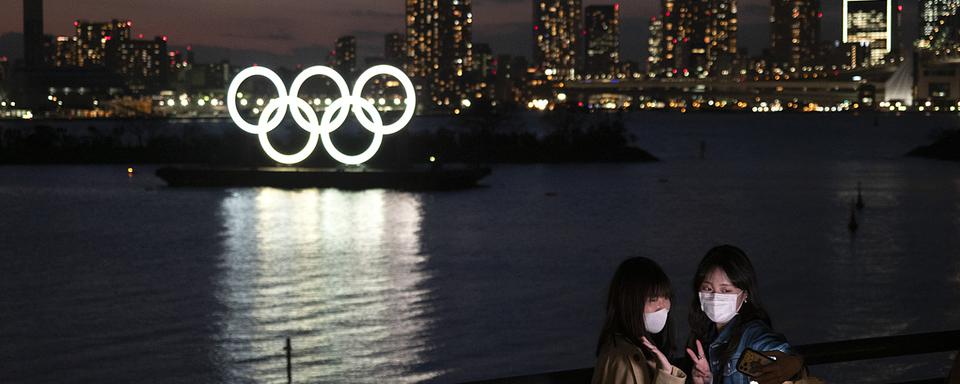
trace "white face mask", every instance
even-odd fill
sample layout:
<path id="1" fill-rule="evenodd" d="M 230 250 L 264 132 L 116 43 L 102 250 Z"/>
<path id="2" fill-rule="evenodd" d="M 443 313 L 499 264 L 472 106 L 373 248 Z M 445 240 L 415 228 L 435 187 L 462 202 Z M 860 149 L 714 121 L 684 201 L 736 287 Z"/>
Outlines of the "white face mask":
<path id="1" fill-rule="evenodd" d="M 739 294 L 710 293 L 700 292 L 699 296 L 702 309 L 710 320 L 716 323 L 724 324 L 730 321 L 739 312 L 738 301 Z"/>
<path id="2" fill-rule="evenodd" d="M 664 327 L 668 317 L 669 309 L 665 309 L 667 308 L 651 313 L 644 313 L 643 316 L 644 324 L 647 331 L 653 334 L 656 334 L 662 331 Z"/>

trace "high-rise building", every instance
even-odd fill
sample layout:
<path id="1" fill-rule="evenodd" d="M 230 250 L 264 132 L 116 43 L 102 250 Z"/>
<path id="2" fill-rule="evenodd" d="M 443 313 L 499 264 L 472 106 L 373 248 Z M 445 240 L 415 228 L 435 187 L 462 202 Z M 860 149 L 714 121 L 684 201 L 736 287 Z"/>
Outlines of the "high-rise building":
<path id="1" fill-rule="evenodd" d="M 931 35 L 924 38 L 923 41 L 926 47 L 936 52 L 960 48 L 960 12 L 955 14 L 941 18 L 936 28 L 932 30 Z"/>
<path id="2" fill-rule="evenodd" d="M 732 74 L 737 60 L 737 42 L 738 22 L 737 9 L 735 0 L 662 0 L 662 13 L 660 17 L 663 37 L 660 50 L 662 55 L 662 68 L 668 76 L 697 76 L 728 75 Z"/>
<path id="3" fill-rule="evenodd" d="M 903 61 L 904 51 L 904 43 L 903 34 L 904 30 L 903 25 L 903 0 L 892 0 L 891 11 L 893 14 L 893 20 L 892 43 L 891 52 L 888 58 L 896 58 Z"/>
<path id="4" fill-rule="evenodd" d="M 420 99 L 432 109 L 457 109 L 470 87 L 463 78 L 472 66 L 472 13 L 470 0 L 437 1 L 433 0 L 407 0 L 406 5 L 407 27 L 406 62 L 407 72 L 413 79 L 421 94 Z"/>
<path id="5" fill-rule="evenodd" d="M 5 90 L 6 83 L 8 79 L 9 67 L 10 64 L 8 56 L 0 56 L 0 90 Z"/>
<path id="6" fill-rule="evenodd" d="M 404 43 L 402 35 L 398 33 L 390 33 L 385 35 L 384 50 L 384 58 L 387 63 L 396 66 L 400 66 L 404 61 Z"/>
<path id="7" fill-rule="evenodd" d="M 477 43 L 473 45 L 473 51 L 472 56 L 473 66 L 471 70 L 478 73 L 482 76 L 486 76 L 495 72 L 496 59 L 489 44 L 483 43 Z"/>
<path id="8" fill-rule="evenodd" d="M 496 58 L 493 54 L 489 44 L 483 43 L 473 43 L 472 61 L 473 65 L 470 69 L 468 83 L 472 88 L 465 99 L 480 101 L 480 100 L 491 101 L 496 97 L 494 88 L 495 82 L 496 64 L 497 66 Z"/>
<path id="9" fill-rule="evenodd" d="M 533 18 L 534 50 L 533 54 L 534 62 L 540 72 L 546 74 L 549 78 L 562 80 L 573 79 L 577 76 L 578 56 L 582 42 L 579 36 L 582 32 L 581 21 L 581 0 L 533 0 Z"/>
<path id="10" fill-rule="evenodd" d="M 36 68 L 42 66 L 44 62 L 43 10 L 43 0 L 23 0 L 23 17 L 24 61 L 27 68 Z"/>
<path id="11" fill-rule="evenodd" d="M 681 59 L 680 44 L 683 38 L 680 33 L 686 29 L 681 28 L 680 7 L 676 0 L 662 0 L 662 12 L 660 18 L 662 41 L 660 67 L 657 72 L 664 72 L 668 77 L 678 73 L 685 64 Z"/>
<path id="12" fill-rule="evenodd" d="M 684 74 L 699 74 L 706 70 L 707 64 L 706 51 L 707 29 L 708 19 L 704 17 L 707 8 L 711 5 L 707 2 L 695 0 L 678 0 L 679 10 L 679 24 L 678 35 L 682 37 L 678 43 L 678 57 L 682 65 Z"/>
<path id="13" fill-rule="evenodd" d="M 51 66 L 60 68 L 65 67 L 79 67 L 78 51 L 78 38 L 75 36 L 56 36 L 51 42 L 52 46 L 48 48 L 47 64 Z"/>
<path id="14" fill-rule="evenodd" d="M 126 42 L 130 41 L 130 32 L 132 21 L 113 20 L 109 22 L 90 22 L 78 20 L 74 22 L 78 46 L 77 61 L 79 67 L 104 66 L 111 60 L 107 57 L 116 54 L 117 47 Z"/>
<path id="15" fill-rule="evenodd" d="M 820 46 L 819 62 L 829 68 L 837 70 L 853 70 L 862 68 L 868 65 L 870 57 L 870 47 L 855 42 L 847 43 L 842 43 L 839 41 L 822 42 Z"/>
<path id="16" fill-rule="evenodd" d="M 469 84 L 465 84 L 464 76 L 473 65 L 473 59 L 472 26 L 473 20 L 470 0 L 454 0 L 452 1 L 439 1 L 439 7 L 442 21 L 440 38 L 441 44 L 440 67 L 433 86 L 436 91 L 438 103 L 441 99 L 444 105 L 457 105 L 466 98 L 466 94 Z"/>
<path id="17" fill-rule="evenodd" d="M 930 48 L 930 41 L 937 27 L 940 23 L 940 19 L 956 14 L 960 5 L 960 0 L 921 0 L 919 6 L 920 24 L 919 26 L 920 30 L 919 39 L 916 45 L 920 48 Z"/>
<path id="18" fill-rule="evenodd" d="M 655 16 L 650 18 L 649 28 L 648 47 L 647 70 L 648 75 L 655 76 L 662 70 L 662 66 L 664 59 L 664 29 L 662 16 Z"/>
<path id="19" fill-rule="evenodd" d="M 893 0 L 843 0 L 843 13 L 842 36 L 844 43 L 853 42 L 868 46 L 870 50 L 870 60 L 873 65 L 882 63 L 887 56 L 894 52 L 895 41 L 894 40 L 895 14 L 893 6 Z"/>
<path id="20" fill-rule="evenodd" d="M 168 68 L 168 74 L 172 74 L 184 71 L 189 70 L 195 61 L 192 47 L 188 45 L 186 48 L 186 52 L 182 52 L 178 50 L 169 51 L 167 54 L 168 56 L 166 61 Z"/>
<path id="21" fill-rule="evenodd" d="M 594 78 L 615 78 L 619 72 L 620 54 L 620 33 L 619 20 L 620 4 L 600 5 L 588 6 L 584 12 L 585 26 L 585 55 L 584 70 L 585 74 Z"/>
<path id="22" fill-rule="evenodd" d="M 167 51 L 167 38 L 159 36 L 152 40 L 136 39 L 125 40 L 116 45 L 116 51 L 115 56 L 111 56 L 110 66 L 123 76 L 129 88 L 135 91 L 151 91 L 160 89 L 166 84 L 166 76 L 170 64 Z"/>
<path id="23" fill-rule="evenodd" d="M 430 1 L 420 0 L 406 0 L 406 48 L 405 61 L 406 73 L 413 78 L 415 84 L 418 89 L 425 89 L 429 84 L 428 78 L 439 66 L 440 41 L 437 37 L 440 32 L 438 23 L 439 13 L 435 3 Z M 421 96 L 419 100 L 426 100 Z"/>
<path id="24" fill-rule="evenodd" d="M 772 0 L 771 15 L 770 20 L 771 26 L 770 47 L 771 59 L 774 64 L 778 66 L 797 68 L 814 63 L 820 46 L 820 37 L 822 13 L 819 0 Z"/>
<path id="25" fill-rule="evenodd" d="M 712 0 L 707 2 L 707 7 L 696 17 L 705 19 L 706 30 L 703 41 L 705 45 L 706 53 L 705 57 L 706 65 L 703 69 L 697 67 L 698 74 L 705 74 L 726 76 L 732 73 L 736 64 L 737 54 L 737 43 L 738 21 L 736 0 Z"/>
<path id="26" fill-rule="evenodd" d="M 509 55 L 502 54 L 497 57 L 497 67 L 495 71 L 495 98 L 498 103 L 510 105 L 521 105 L 524 101 L 528 99 L 525 93 L 528 71 L 528 65 L 526 59 L 522 56 L 513 57 Z"/>
<path id="27" fill-rule="evenodd" d="M 357 68 L 357 47 L 356 38 L 353 36 L 344 36 L 337 39 L 336 41 L 334 53 L 334 68 L 342 74 L 347 75 L 354 73 Z"/>

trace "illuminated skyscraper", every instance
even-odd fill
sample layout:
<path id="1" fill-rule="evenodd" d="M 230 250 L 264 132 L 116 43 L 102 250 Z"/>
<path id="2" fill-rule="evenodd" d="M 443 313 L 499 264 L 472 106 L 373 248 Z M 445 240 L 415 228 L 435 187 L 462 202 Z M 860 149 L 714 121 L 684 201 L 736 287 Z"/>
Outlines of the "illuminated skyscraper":
<path id="1" fill-rule="evenodd" d="M 79 67 L 100 66 L 106 66 L 109 60 L 107 56 L 116 54 L 116 47 L 130 40 L 131 21 L 112 20 L 111 22 L 101 22 L 95 23 L 84 21 L 74 21 L 78 46 L 77 63 Z"/>
<path id="2" fill-rule="evenodd" d="M 894 44 L 895 11 L 893 7 L 893 0 L 843 0 L 843 14 L 842 37 L 844 43 L 855 42 L 870 47 L 870 63 L 875 64 L 882 63 L 885 57 L 893 52 Z"/>
<path id="3" fill-rule="evenodd" d="M 582 32 L 581 21 L 581 0 L 533 0 L 534 63 L 539 71 L 554 79 L 573 79 L 577 76 L 578 55 L 581 43 L 580 36 Z"/>
<path id="4" fill-rule="evenodd" d="M 79 66 L 78 55 L 78 38 L 75 36 L 57 36 L 50 42 L 54 45 L 48 48 L 48 55 L 47 64 L 54 67 L 75 67 Z"/>
<path id="5" fill-rule="evenodd" d="M 407 29 L 406 62 L 407 72 L 413 79 L 418 89 L 423 91 L 419 99 L 430 101 L 423 104 L 435 109 L 453 109 L 459 106 L 469 87 L 464 82 L 464 75 L 472 65 L 472 13 L 470 0 L 452 0 L 448 1 L 426 0 L 406 0 L 406 19 Z"/>
<path id="6" fill-rule="evenodd" d="M 584 12 L 585 24 L 585 58 L 584 73 L 595 78 L 615 78 L 619 72 L 620 50 L 619 4 L 603 5 L 588 6 Z"/>
<path id="7" fill-rule="evenodd" d="M 654 16 L 650 18 L 648 46 L 647 71 L 648 75 L 656 76 L 662 70 L 662 66 L 664 59 L 664 39 L 663 18 Z"/>
<path id="8" fill-rule="evenodd" d="M 704 35 L 704 41 L 706 52 L 706 63 L 705 70 L 711 75 L 718 75 L 725 76 L 730 74 L 734 69 L 737 53 L 737 43 L 738 21 L 736 0 L 710 0 L 707 7 L 696 17 L 705 19 L 707 29 Z M 697 71 L 703 73 L 698 66 Z"/>
<path id="9" fill-rule="evenodd" d="M 496 97 L 494 86 L 497 61 L 488 43 L 474 43 L 472 57 L 473 66 L 470 70 L 470 77 L 468 82 L 471 87 L 471 90 L 465 99 L 476 100 L 486 100 L 491 101 Z"/>
<path id="10" fill-rule="evenodd" d="M 116 44 L 116 51 L 115 56 L 111 56 L 111 67 L 115 68 L 117 72 L 124 77 L 129 88 L 135 91 L 154 91 L 162 88 L 165 84 L 169 66 L 169 62 L 167 50 L 167 38 L 157 36 L 153 40 L 133 39 L 128 39 Z"/>
<path id="11" fill-rule="evenodd" d="M 775 65 L 798 68 L 802 66 L 811 64 L 815 61 L 820 45 L 820 21 L 822 17 L 819 0 L 772 0 L 770 23 L 771 23 L 770 50 Z"/>
<path id="12" fill-rule="evenodd" d="M 483 43 L 477 43 L 473 45 L 473 51 L 472 55 L 473 67 L 470 69 L 478 73 L 482 76 L 486 76 L 494 72 L 495 72 L 495 65 L 496 59 L 489 44 Z"/>
<path id="13" fill-rule="evenodd" d="M 356 38 L 353 36 L 344 36 L 337 39 L 334 52 L 334 68 L 344 75 L 352 74 L 356 71 L 357 61 L 357 49 Z"/>
<path id="14" fill-rule="evenodd" d="M 44 61 L 43 11 L 43 0 L 23 0 L 23 19 L 24 57 L 26 68 L 36 68 L 42 66 Z"/>
<path id="15" fill-rule="evenodd" d="M 711 5 L 709 0 L 677 0 L 679 20 L 678 34 L 681 38 L 678 43 L 678 58 L 685 74 L 699 75 L 707 69 L 708 63 L 707 56 L 708 26 L 710 21 L 706 16 L 707 10 Z"/>
<path id="16" fill-rule="evenodd" d="M 464 75 L 473 65 L 472 20 L 473 22 L 470 0 L 438 1 L 441 16 L 440 53 L 440 67 L 433 85 L 436 90 L 436 101 L 448 105 L 458 105 L 460 101 L 466 98 L 467 89 L 469 85 L 465 83 Z"/>
<path id="17" fill-rule="evenodd" d="M 737 42 L 738 22 L 737 9 L 735 0 L 662 0 L 661 22 L 663 34 L 661 51 L 663 59 L 662 67 L 668 76 L 715 76 L 730 75 L 733 71 L 737 55 Z"/>
<path id="18" fill-rule="evenodd" d="M 942 17 L 939 20 L 936 27 L 932 30 L 930 35 L 917 42 L 919 47 L 922 42 L 924 47 L 937 51 L 942 51 L 960 48 L 960 13 L 954 13 L 953 15 Z"/>
<path id="19" fill-rule="evenodd" d="M 934 30 L 939 23 L 940 19 L 957 13 L 958 7 L 960 7 L 960 0 L 920 0 L 920 40 L 917 45 L 923 48 L 928 48 L 929 37 L 934 34 Z"/>
<path id="20" fill-rule="evenodd" d="M 439 35 L 439 13 L 435 3 L 431 1 L 419 0 L 406 0 L 406 9 L 406 72 L 414 81 L 418 89 L 424 88 L 428 82 L 423 80 L 439 67 L 439 61 L 440 41 L 437 36 Z"/>
<path id="21" fill-rule="evenodd" d="M 686 30 L 681 27 L 680 7 L 676 0 L 662 0 L 662 12 L 660 18 L 662 41 L 660 66 L 657 70 L 658 73 L 662 72 L 669 76 L 679 73 L 679 69 L 686 65 L 681 59 L 680 44 L 683 38 L 680 34 L 681 30 Z"/>

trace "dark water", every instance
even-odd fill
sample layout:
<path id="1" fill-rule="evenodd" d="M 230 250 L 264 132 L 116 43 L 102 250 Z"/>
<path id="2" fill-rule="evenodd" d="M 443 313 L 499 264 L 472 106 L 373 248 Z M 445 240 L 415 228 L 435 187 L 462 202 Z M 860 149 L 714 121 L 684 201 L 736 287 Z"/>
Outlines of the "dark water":
<path id="1" fill-rule="evenodd" d="M 731 243 L 744 247 L 759 270 L 762 294 L 777 327 L 795 344 L 960 328 L 960 164 L 901 157 L 911 147 L 928 141 L 931 131 L 960 126 L 957 115 L 883 117 L 875 127 L 871 118 L 842 115 L 707 115 L 637 114 L 627 119 L 640 144 L 665 161 L 651 164 L 497 166 L 483 188 L 459 192 L 419 193 L 368 191 L 245 189 L 168 189 L 143 165 L 131 179 L 123 166 L 0 166 L 0 382 L 49 383 L 82 382 L 285 383 L 284 336 L 293 337 L 295 382 L 454 382 L 591 366 L 606 284 L 619 260 L 639 253 L 660 261 L 678 290 L 673 313 L 682 324 L 691 298 L 690 281 L 697 261 L 712 244 Z M 814 373 L 836 383 L 883 382 L 945 375 L 951 355 L 931 355 L 814 368 Z M 861 230 L 852 238 L 845 225 L 860 181 L 867 206 L 860 215 Z M 706 142 L 706 160 L 698 160 L 700 141 Z"/>

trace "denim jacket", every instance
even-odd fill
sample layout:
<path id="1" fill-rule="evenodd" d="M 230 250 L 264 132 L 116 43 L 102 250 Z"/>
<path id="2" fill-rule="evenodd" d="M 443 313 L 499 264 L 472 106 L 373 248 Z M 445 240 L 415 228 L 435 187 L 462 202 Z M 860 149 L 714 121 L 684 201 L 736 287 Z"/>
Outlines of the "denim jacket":
<path id="1" fill-rule="evenodd" d="M 721 366 L 720 359 L 724 350 L 729 342 L 739 317 L 738 315 L 728 323 L 718 335 L 715 330 L 711 333 L 715 336 L 709 345 L 708 357 L 714 384 L 750 384 L 750 378 L 737 370 L 736 366 L 743 351 L 748 348 L 761 352 L 775 350 L 789 354 L 794 354 L 791 346 L 782 335 L 773 331 L 767 324 L 760 320 L 751 320 L 743 329 L 743 333 L 738 345 L 731 357 Z"/>

